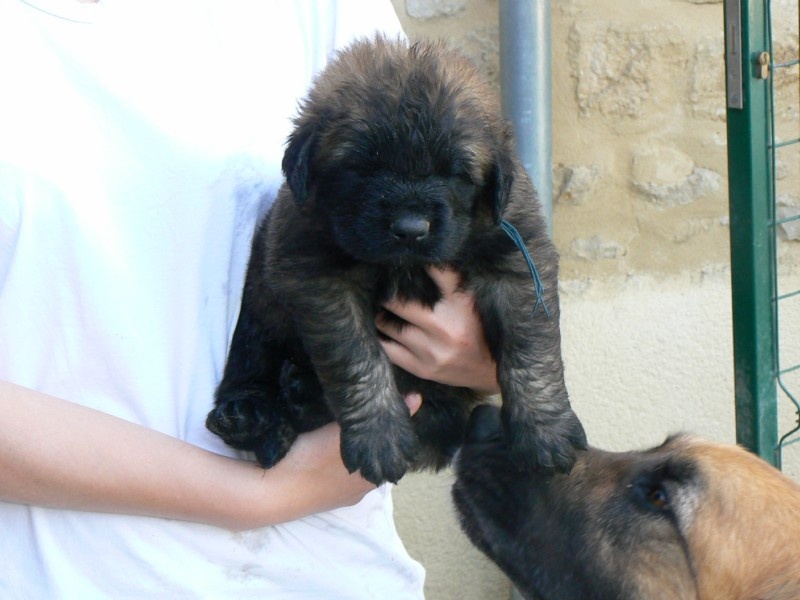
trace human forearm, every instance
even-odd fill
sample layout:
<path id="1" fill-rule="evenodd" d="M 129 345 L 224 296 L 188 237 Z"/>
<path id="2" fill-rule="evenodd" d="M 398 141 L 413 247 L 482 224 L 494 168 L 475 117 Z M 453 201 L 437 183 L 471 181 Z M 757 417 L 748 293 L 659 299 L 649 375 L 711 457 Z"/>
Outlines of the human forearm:
<path id="1" fill-rule="evenodd" d="M 331 425 L 301 437 L 286 458 L 267 472 L 253 464 L 216 455 L 176 439 L 107 414 L 0 381 L 0 410 L 8 417 L 0 421 L 0 498 L 10 501 L 57 508 L 154 516 L 201 522 L 238 530 L 287 521 L 320 511 L 357 502 L 372 486 L 357 475 L 348 475 L 339 457 L 338 427 Z"/>

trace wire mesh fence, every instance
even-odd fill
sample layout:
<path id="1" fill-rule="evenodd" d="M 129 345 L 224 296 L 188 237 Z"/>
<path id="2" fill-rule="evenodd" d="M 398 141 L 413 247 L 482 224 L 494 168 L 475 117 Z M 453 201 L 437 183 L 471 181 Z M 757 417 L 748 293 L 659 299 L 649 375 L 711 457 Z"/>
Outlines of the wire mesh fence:
<path id="1" fill-rule="evenodd" d="M 800 404 L 800 297 L 798 270 L 800 264 L 800 139 L 800 50 L 797 45 L 800 32 L 798 4 L 794 2 L 774 2 L 770 0 L 766 3 L 769 67 L 768 76 L 770 96 L 769 115 L 769 148 L 770 170 L 772 174 L 770 201 L 770 237 L 772 244 L 773 315 L 775 335 L 774 346 L 779 426 L 779 437 L 776 449 L 776 462 L 781 467 L 785 461 L 794 470 L 800 459 Z"/>

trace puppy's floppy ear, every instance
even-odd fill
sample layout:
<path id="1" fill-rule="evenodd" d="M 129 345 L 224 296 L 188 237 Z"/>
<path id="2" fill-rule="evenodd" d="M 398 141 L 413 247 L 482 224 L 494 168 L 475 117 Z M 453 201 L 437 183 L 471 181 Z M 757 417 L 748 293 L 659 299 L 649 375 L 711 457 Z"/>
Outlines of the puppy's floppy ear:
<path id="1" fill-rule="evenodd" d="M 308 197 L 310 186 L 310 163 L 316 148 L 318 126 L 316 120 L 309 120 L 297 126 L 295 130 L 290 134 L 282 162 L 282 169 L 288 185 L 298 205 L 302 205 Z"/>
<path id="2" fill-rule="evenodd" d="M 491 170 L 489 174 L 490 198 L 494 223 L 499 224 L 502 218 L 509 201 L 515 177 L 516 167 L 513 158 L 512 150 L 514 143 L 513 134 L 509 123 L 504 123 L 502 127 L 493 153 Z"/>

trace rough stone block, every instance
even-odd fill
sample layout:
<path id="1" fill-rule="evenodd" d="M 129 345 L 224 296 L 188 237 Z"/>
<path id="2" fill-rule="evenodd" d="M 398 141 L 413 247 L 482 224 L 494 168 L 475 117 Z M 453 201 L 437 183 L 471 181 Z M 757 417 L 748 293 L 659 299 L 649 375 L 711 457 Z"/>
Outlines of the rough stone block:
<path id="1" fill-rule="evenodd" d="M 632 165 L 632 182 L 634 187 L 651 201 L 661 206 L 668 207 L 688 204 L 719 189 L 722 178 L 719 174 L 708 169 L 697 167 L 692 159 L 687 155 L 674 148 L 661 146 L 646 146 L 634 150 Z"/>
<path id="2" fill-rule="evenodd" d="M 407 0 L 406 10 L 410 16 L 419 19 L 425 20 L 437 17 L 450 16 L 462 11 L 466 6 L 468 0 Z"/>
<path id="3" fill-rule="evenodd" d="M 555 200 L 559 203 L 580 206 L 585 205 L 590 198 L 595 187 L 601 176 L 600 168 L 595 165 L 585 166 L 579 165 L 575 166 L 559 165 L 556 170 L 555 177 L 558 192 Z"/>
<path id="4" fill-rule="evenodd" d="M 576 81 L 576 95 L 581 114 L 585 116 L 597 112 L 603 115 L 621 117 L 638 117 L 643 113 L 645 105 L 655 91 L 663 90 L 665 81 L 675 81 L 675 73 L 685 61 L 687 53 L 685 43 L 678 30 L 670 26 L 646 26 L 625 30 L 611 24 L 575 23 L 571 28 L 568 41 L 568 50 L 572 73 Z"/>
<path id="5" fill-rule="evenodd" d="M 789 218 L 800 217 L 800 201 L 797 197 L 785 196 L 778 197 L 776 211 L 778 220 L 788 219 Z M 800 219 L 779 224 L 779 234 L 783 239 L 791 241 L 800 241 Z"/>
<path id="6" fill-rule="evenodd" d="M 570 253 L 571 257 L 585 260 L 594 261 L 602 259 L 616 259 L 626 255 L 628 251 L 623 245 L 616 241 L 603 239 L 598 235 L 594 235 L 588 238 L 577 238 L 572 241 L 570 247 Z"/>

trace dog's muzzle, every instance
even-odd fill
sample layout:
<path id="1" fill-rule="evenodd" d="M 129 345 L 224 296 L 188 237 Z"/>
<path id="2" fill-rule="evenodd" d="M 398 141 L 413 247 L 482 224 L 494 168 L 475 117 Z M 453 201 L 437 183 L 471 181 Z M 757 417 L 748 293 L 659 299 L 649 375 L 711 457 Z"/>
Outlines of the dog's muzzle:
<path id="1" fill-rule="evenodd" d="M 427 236 L 430 230 L 431 222 L 424 218 L 415 216 L 402 216 L 391 223 L 390 230 L 394 237 L 399 241 L 403 243 L 413 243 L 421 240 Z"/>
<path id="2" fill-rule="evenodd" d="M 497 443 L 503 441 L 503 429 L 500 414 L 500 410 L 498 407 L 484 404 L 476 407 L 472 412 L 469 419 L 467 427 L 466 442 L 472 444 L 478 444 Z"/>

